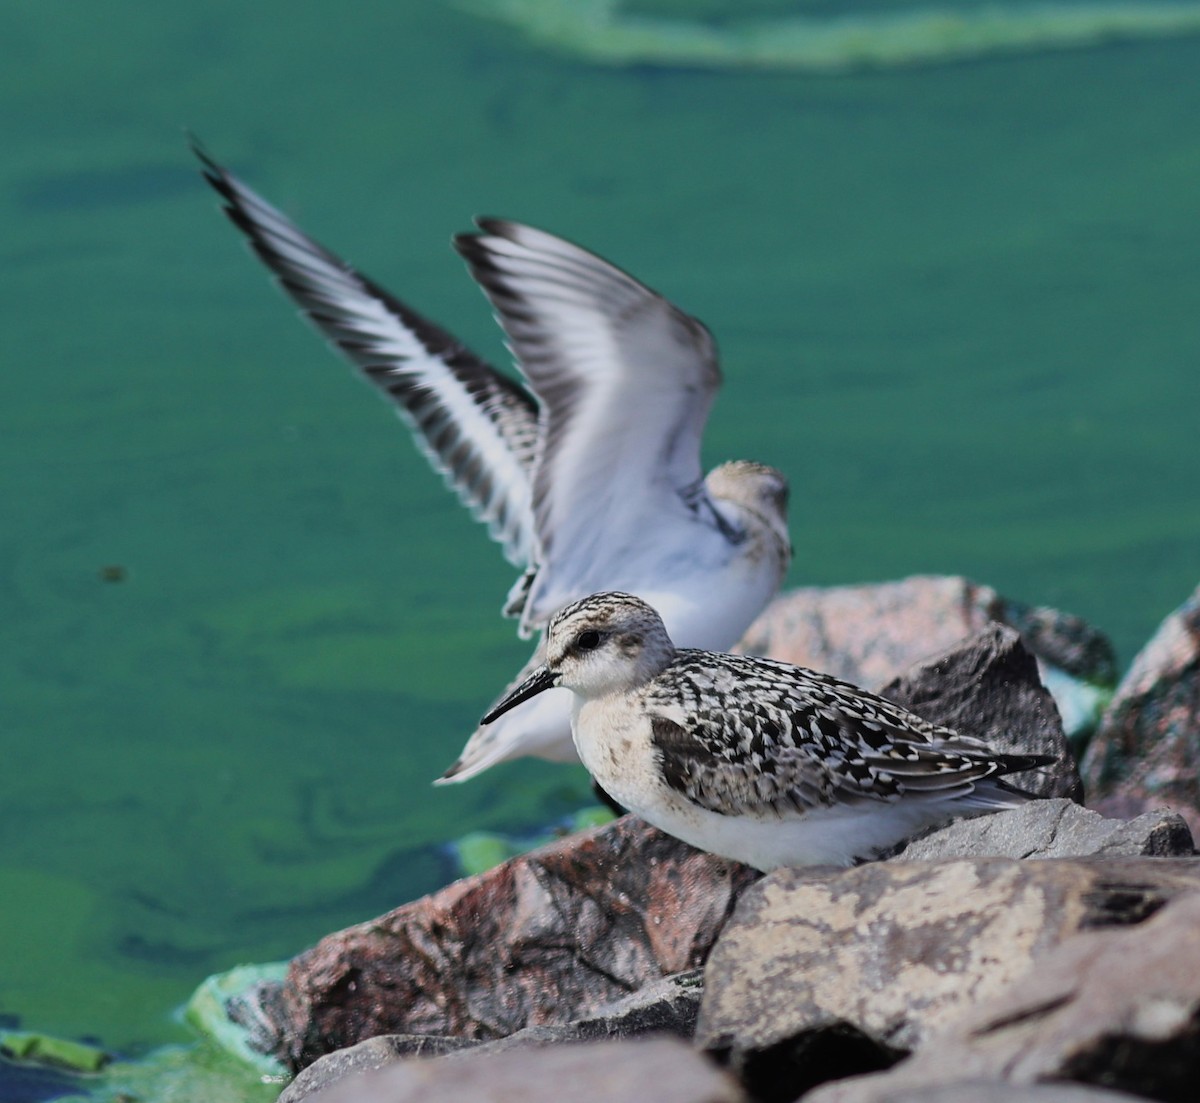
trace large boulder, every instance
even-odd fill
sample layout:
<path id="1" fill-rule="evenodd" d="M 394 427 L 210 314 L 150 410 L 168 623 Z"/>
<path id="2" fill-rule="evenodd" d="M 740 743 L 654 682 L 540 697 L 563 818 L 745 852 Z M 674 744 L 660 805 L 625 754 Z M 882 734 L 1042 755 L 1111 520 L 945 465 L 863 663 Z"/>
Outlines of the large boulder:
<path id="1" fill-rule="evenodd" d="M 660 978 L 702 966 L 741 889 L 759 876 L 750 869 L 693 849 L 629 815 L 610 825 L 559 841 L 365 923 L 330 935 L 292 961 L 277 1005 L 281 1010 L 277 1056 L 298 1070 L 326 1053 L 381 1034 L 437 1035 L 473 1040 L 501 1038 L 528 1027 L 567 1024 Z"/>
<path id="2" fill-rule="evenodd" d="M 878 862 L 835 874 L 818 870 L 778 870 L 748 889 L 710 956 L 696 1042 L 730 1062 L 757 1095 L 773 1084 L 792 1093 L 770 1096 L 788 1100 L 826 1080 L 884 1068 L 955 1025 L 971 1006 L 998 995 L 1055 947 L 1082 930 L 1139 923 L 1177 896 L 1200 890 L 1200 859 L 1054 859 L 1031 861 L 992 858 L 941 862 Z"/>
<path id="3" fill-rule="evenodd" d="M 1168 617 L 1138 656 L 1121 682 L 1084 759 L 1083 770 L 1091 805 L 1109 815 L 1131 816 L 1152 808 L 1169 808 L 1186 818 L 1194 833 L 1200 832 L 1200 588 L 1178 609 Z"/>
<path id="4" fill-rule="evenodd" d="M 1010 776 L 1007 780 L 1040 796 L 1082 799 L 1082 787 L 1073 754 L 1065 736 L 1058 709 L 1039 676 L 1038 664 L 1016 630 L 994 622 L 939 654 L 928 658 L 886 684 L 879 692 L 928 720 L 984 740 L 996 750 L 1014 753 L 1048 754 L 1056 760 L 1049 766 Z"/>
<path id="5" fill-rule="evenodd" d="M 1116 682 L 1116 652 L 1105 636 L 1076 616 L 1044 607 L 1034 607 L 1002 597 L 992 588 L 958 576 L 915 576 L 897 581 L 849 586 L 800 588 L 779 596 L 751 626 L 738 647 L 747 653 L 762 654 L 828 672 L 865 687 L 882 685 L 915 664 L 998 621 L 1019 631 L 1028 648 L 1043 661 L 1076 678 L 1105 686 Z"/>
<path id="6" fill-rule="evenodd" d="M 1033 1085 L 1073 1081 L 1117 1089 L 1155 1100 L 1194 1100 L 1200 1083 L 1200 891 L 1180 895 L 1139 926 L 1082 932 L 1041 956 L 1034 969 L 961 1015 L 908 1061 L 881 1075 L 842 1080 L 806 1096 L 806 1103 L 886 1103 L 901 1098 L 928 1099 L 935 1088 L 947 1093 L 966 1082 L 990 1082 L 1028 1091 Z"/>

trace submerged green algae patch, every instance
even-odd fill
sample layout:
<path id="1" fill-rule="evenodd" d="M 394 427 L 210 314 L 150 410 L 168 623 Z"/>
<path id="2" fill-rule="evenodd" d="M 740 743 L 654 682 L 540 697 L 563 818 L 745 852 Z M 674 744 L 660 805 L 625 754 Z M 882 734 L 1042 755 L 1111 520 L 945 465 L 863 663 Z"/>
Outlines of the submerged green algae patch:
<path id="1" fill-rule="evenodd" d="M 467 694 L 458 676 L 457 660 L 466 647 L 491 640 L 498 649 L 509 645 L 513 628 L 498 617 L 481 624 L 455 617 L 433 618 L 423 616 L 419 633 L 405 627 L 413 619 L 405 604 L 390 594 L 369 591 L 346 581 L 335 585 L 270 589 L 243 595 L 207 611 L 202 622 L 213 660 L 241 664 L 251 677 L 287 690 L 394 693 L 400 685 L 426 702 L 463 703 Z M 460 732 L 447 732 L 441 753 L 450 762 L 457 738 L 465 739 L 471 728 L 465 723 Z M 475 692 L 475 709 L 483 711 L 495 690 L 482 685 Z"/>
<path id="2" fill-rule="evenodd" d="M 598 806 L 583 809 L 550 828 L 529 834 L 513 835 L 498 832 L 478 831 L 468 833 L 446 846 L 456 862 L 458 876 L 469 876 L 485 872 L 516 856 L 549 844 L 567 835 L 611 822 L 615 818 L 611 810 Z"/>
<path id="3" fill-rule="evenodd" d="M 1113 41 L 1200 33 L 1200 5 L 1192 3 L 998 4 L 974 8 L 926 7 L 897 12 L 874 11 L 823 17 L 732 18 L 716 22 L 637 15 L 616 0 L 463 0 L 464 6 L 481 15 L 516 26 L 540 44 L 601 64 L 793 70 L 816 74 L 958 62 L 984 56 L 1085 48 Z"/>
<path id="4" fill-rule="evenodd" d="M 159 1047 L 137 1061 L 113 1063 L 104 1073 L 81 1082 L 81 1093 L 77 1098 L 94 1103 L 127 1103 L 131 1100 L 162 1103 L 270 1103 L 277 1098 L 288 1077 L 264 1073 L 239 1062 L 219 1047 L 207 1041 L 194 1044 Z"/>
<path id="5" fill-rule="evenodd" d="M 14 1031 L 0 1031 L 0 1053 L 12 1060 L 48 1066 L 76 1072 L 91 1073 L 100 1071 L 111 1059 L 111 1055 L 101 1048 L 89 1044 L 38 1033 Z"/>
<path id="6" fill-rule="evenodd" d="M 0 1056 L 8 1060 L 0 1068 L 0 1098 L 60 1098 L 86 1100 L 96 1103 L 129 1103 L 132 1099 L 168 1103 L 270 1103 L 291 1077 L 279 1062 L 252 1048 L 249 1029 L 231 1020 L 226 1007 L 257 984 L 280 982 L 286 973 L 286 963 L 241 966 L 209 977 L 198 987 L 182 1011 L 181 1020 L 196 1036 L 190 1043 L 159 1046 L 137 1058 L 121 1059 L 97 1045 L 35 1032 L 0 1030 Z"/>
<path id="7" fill-rule="evenodd" d="M 38 1034 L 0 1033 L 0 1099 L 29 1101 L 56 1099 L 86 1101 L 93 1103 L 130 1103 L 135 1100 L 151 1103 L 272 1103 L 289 1078 L 282 1070 L 271 1072 L 243 1063 L 227 1051 L 209 1041 L 160 1047 L 136 1060 L 111 1062 L 104 1050 L 69 1040 Z"/>
<path id="8" fill-rule="evenodd" d="M 206 1043 L 214 1045 L 240 1063 L 259 1072 L 266 1082 L 280 1082 L 287 1079 L 287 1072 L 280 1063 L 254 1047 L 250 1029 L 246 1025 L 232 1020 L 229 1009 L 233 1000 L 246 1007 L 254 1003 L 241 998 L 259 985 L 277 986 L 286 977 L 288 962 L 276 962 L 259 965 L 241 965 L 225 972 L 208 977 L 195 991 L 183 1010 L 184 1021 L 204 1038 Z"/>

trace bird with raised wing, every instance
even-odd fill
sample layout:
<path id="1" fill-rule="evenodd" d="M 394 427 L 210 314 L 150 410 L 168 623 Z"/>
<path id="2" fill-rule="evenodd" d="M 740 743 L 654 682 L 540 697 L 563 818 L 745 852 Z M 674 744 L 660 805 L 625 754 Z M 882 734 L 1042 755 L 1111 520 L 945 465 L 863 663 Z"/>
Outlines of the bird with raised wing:
<path id="1" fill-rule="evenodd" d="M 287 293 L 331 343 L 394 403 L 427 458 L 522 571 L 504 605 L 524 638 L 542 630 L 556 609 L 590 592 L 615 588 L 637 593 L 659 609 L 676 638 L 691 645 L 722 649 L 734 643 L 777 591 L 790 561 L 786 479 L 773 467 L 742 460 L 724 464 L 705 475 L 700 465 L 701 436 L 721 377 L 712 340 L 705 326 L 615 266 L 558 236 L 502 219 L 478 219 L 479 232 L 459 235 L 453 242 L 490 301 L 521 373 L 520 383 L 497 371 L 449 335 L 305 234 L 293 222 L 198 148 L 206 179 L 224 200 L 226 213 Z M 477 729 L 441 781 L 463 781 L 501 761 L 527 754 L 567 762 L 577 758 L 570 734 L 570 695 L 565 689 L 512 711 L 503 721 Z M 540 646 L 512 684 L 516 685 L 542 661 Z"/>

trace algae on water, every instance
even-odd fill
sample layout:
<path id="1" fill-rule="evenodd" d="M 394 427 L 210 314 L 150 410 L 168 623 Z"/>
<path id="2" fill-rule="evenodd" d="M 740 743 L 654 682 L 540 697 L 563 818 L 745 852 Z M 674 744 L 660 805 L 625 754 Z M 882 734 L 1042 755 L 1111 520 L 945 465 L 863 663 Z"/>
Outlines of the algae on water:
<path id="1" fill-rule="evenodd" d="M 638 15 L 617 0 L 458 0 L 463 6 L 481 15 L 519 27 L 535 42 L 603 64 L 782 69 L 814 73 L 837 73 L 856 69 L 927 65 L 997 54 L 1084 48 L 1116 40 L 1182 35 L 1200 32 L 1200 2 L 1023 3 L 1018 0 L 977 6 L 927 6 L 898 11 L 861 10 L 837 15 L 793 15 L 754 18 L 734 15 L 719 21 Z"/>

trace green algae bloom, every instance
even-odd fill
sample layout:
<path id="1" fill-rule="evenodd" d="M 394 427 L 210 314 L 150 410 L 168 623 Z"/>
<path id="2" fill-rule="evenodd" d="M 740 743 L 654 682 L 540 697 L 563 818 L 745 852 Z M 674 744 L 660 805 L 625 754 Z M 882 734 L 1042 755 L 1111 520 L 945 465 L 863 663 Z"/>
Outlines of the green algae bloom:
<path id="1" fill-rule="evenodd" d="M 1113 41 L 1200 33 L 1200 3 L 1112 3 L 996 4 L 970 8 L 917 7 L 895 12 L 866 11 L 835 16 L 784 16 L 772 18 L 730 18 L 719 23 L 632 14 L 616 0 L 462 0 L 463 6 L 483 16 L 516 26 L 537 43 L 599 64 L 676 66 L 721 69 L 783 69 L 816 74 L 957 62 L 992 55 L 1086 48 Z"/>

